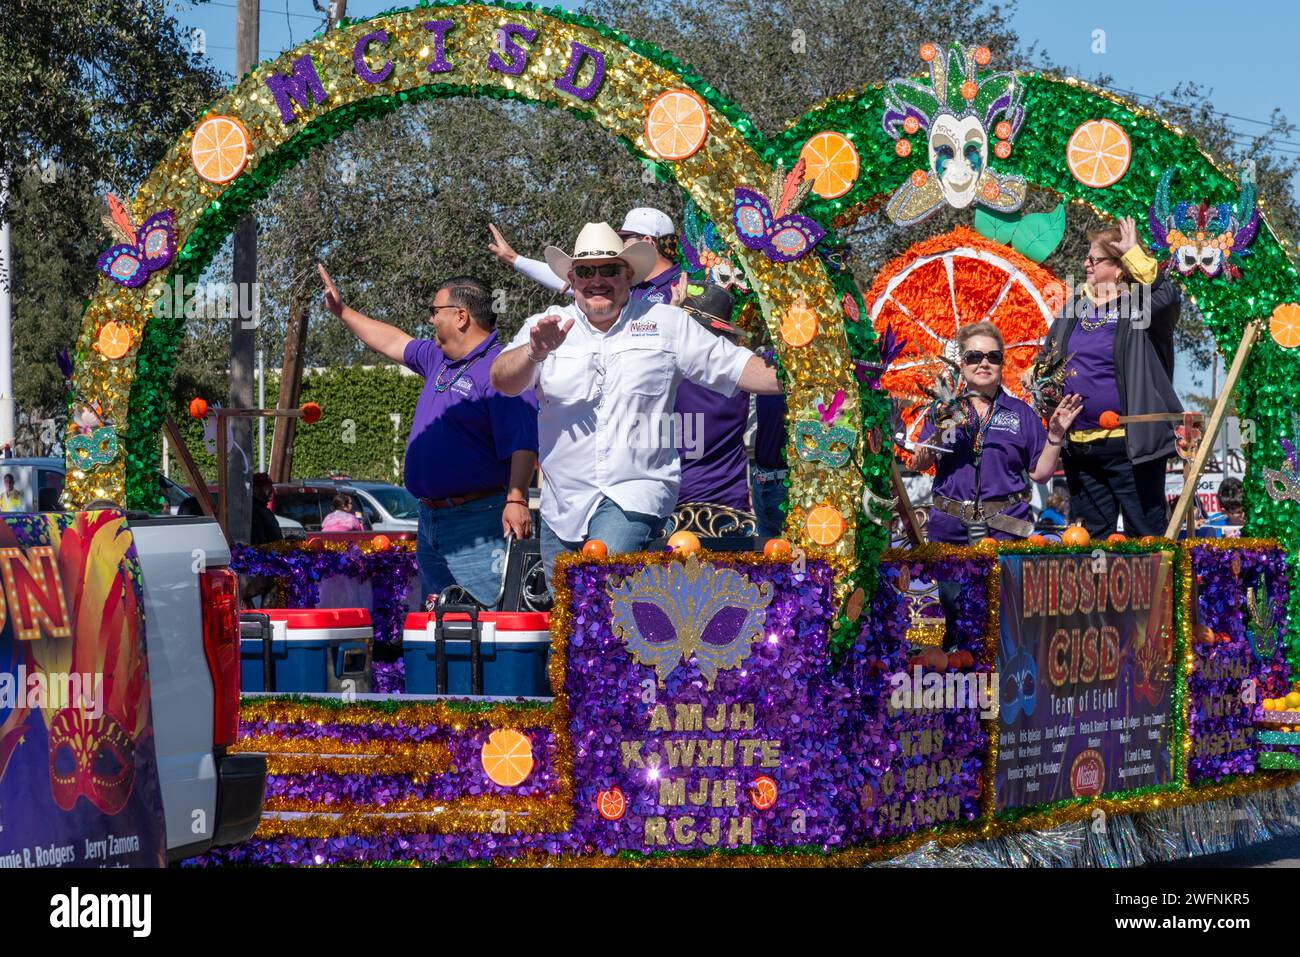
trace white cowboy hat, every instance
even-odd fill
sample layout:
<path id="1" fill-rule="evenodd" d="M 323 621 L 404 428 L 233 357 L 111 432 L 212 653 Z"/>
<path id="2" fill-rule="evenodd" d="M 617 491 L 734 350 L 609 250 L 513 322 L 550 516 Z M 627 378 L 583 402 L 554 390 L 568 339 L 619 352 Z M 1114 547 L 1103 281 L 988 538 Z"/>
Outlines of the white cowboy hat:
<path id="1" fill-rule="evenodd" d="M 606 222 L 586 224 L 578 235 L 572 257 L 556 246 L 547 246 L 544 255 L 548 265 L 557 276 L 568 283 L 570 269 L 575 263 L 592 264 L 616 261 L 623 261 L 631 270 L 630 285 L 636 285 L 648 277 L 657 260 L 657 252 L 651 244 L 639 241 L 626 244 Z"/>

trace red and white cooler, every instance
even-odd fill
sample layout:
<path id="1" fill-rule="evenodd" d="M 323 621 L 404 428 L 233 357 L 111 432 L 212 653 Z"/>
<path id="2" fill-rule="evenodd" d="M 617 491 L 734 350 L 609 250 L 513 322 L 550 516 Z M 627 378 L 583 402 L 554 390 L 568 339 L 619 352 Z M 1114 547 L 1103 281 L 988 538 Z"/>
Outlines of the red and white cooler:
<path id="1" fill-rule="evenodd" d="M 403 639 L 406 694 L 440 694 L 515 697 L 548 697 L 552 695 L 547 669 L 550 647 L 549 614 L 536 612 L 500 612 L 484 611 L 478 613 L 476 623 L 466 613 L 448 613 L 443 617 L 441 637 L 435 614 L 426 611 L 407 615 Z M 478 631 L 478 659 L 482 677 L 482 688 L 475 688 L 473 634 L 475 623 Z M 439 681 L 440 636 L 443 680 Z"/>
<path id="2" fill-rule="evenodd" d="M 369 608 L 327 608 L 323 609 L 262 609 L 241 616 L 241 683 L 243 691 L 262 691 L 320 693 L 346 691 L 362 693 L 371 691 L 373 629 Z M 269 641 L 263 633 L 260 615 L 265 615 L 270 624 Z"/>

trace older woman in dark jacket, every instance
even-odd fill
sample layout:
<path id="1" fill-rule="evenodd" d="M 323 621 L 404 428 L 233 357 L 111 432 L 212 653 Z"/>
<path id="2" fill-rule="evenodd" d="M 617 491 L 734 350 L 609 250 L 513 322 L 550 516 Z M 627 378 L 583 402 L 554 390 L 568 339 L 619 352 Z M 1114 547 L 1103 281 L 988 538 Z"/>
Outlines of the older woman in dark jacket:
<path id="1" fill-rule="evenodd" d="M 1064 393 L 1083 396 L 1083 409 L 1069 434 L 1062 459 L 1074 513 L 1094 538 L 1114 532 L 1121 512 L 1128 536 L 1164 535 L 1167 518 L 1165 491 L 1166 459 L 1175 452 L 1174 422 L 1125 423 L 1106 429 L 1102 413 L 1124 416 L 1155 413 L 1182 413 L 1182 406 L 1172 386 L 1174 358 L 1173 335 L 1180 313 L 1179 289 L 1158 272 L 1156 263 L 1139 245 L 1134 220 L 1126 217 L 1119 225 L 1090 234 L 1091 247 L 1085 262 L 1088 298 L 1057 317 L 1046 340 L 1044 352 L 1068 358 Z"/>

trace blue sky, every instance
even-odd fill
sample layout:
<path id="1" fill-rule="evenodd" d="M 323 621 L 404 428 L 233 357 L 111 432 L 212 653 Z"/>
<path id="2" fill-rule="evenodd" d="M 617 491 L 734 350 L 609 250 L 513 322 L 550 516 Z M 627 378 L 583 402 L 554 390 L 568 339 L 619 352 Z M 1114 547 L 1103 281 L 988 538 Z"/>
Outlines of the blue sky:
<path id="1" fill-rule="evenodd" d="M 1103 73 L 1112 76 L 1112 88 L 1132 95 L 1137 101 L 1174 88 L 1181 81 L 1193 79 L 1205 87 L 1217 110 L 1222 111 L 1243 142 L 1262 127 L 1275 107 L 1292 120 L 1300 123 L 1300 69 L 1294 41 L 1300 34 L 1300 5 L 1274 0 L 1239 0 L 1231 4 L 1192 0 L 1144 3 L 1139 0 L 1093 0 L 1086 4 L 1022 0 L 1011 20 L 1026 45 L 1035 40 L 1051 60 L 1081 77 L 1090 78 Z M 216 67 L 234 78 L 235 0 L 213 0 L 204 4 L 170 0 L 168 4 L 184 27 L 203 30 L 208 56 Z M 310 0 L 261 0 L 261 57 L 272 57 L 312 36 L 324 22 Z M 365 18 L 402 4 L 400 0 L 348 0 L 348 16 Z M 1205 390 L 1185 364 L 1180 362 L 1175 381 L 1180 390 Z M 1279 150 L 1300 155 L 1299 130 Z M 1104 31 L 1104 52 L 1095 52 L 1097 32 Z M 558 5 L 573 8 L 573 1 Z"/>

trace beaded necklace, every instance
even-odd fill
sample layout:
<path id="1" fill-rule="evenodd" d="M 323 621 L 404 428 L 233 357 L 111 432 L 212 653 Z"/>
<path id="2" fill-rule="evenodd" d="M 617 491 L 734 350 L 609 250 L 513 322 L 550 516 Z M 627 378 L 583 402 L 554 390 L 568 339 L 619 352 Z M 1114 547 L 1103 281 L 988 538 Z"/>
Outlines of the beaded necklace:
<path id="1" fill-rule="evenodd" d="M 1091 332 L 1096 331 L 1111 321 L 1117 319 L 1119 314 L 1119 307 L 1117 306 L 1107 311 L 1105 315 L 1100 317 L 1094 316 L 1091 320 L 1086 316 L 1081 317 L 1080 324 L 1086 332 Z"/>
<path id="2" fill-rule="evenodd" d="M 444 393 L 449 389 L 489 350 L 489 346 L 470 359 L 459 369 L 451 380 L 444 385 L 443 377 L 449 366 L 449 360 L 445 357 L 435 379 L 435 389 L 437 393 Z"/>

